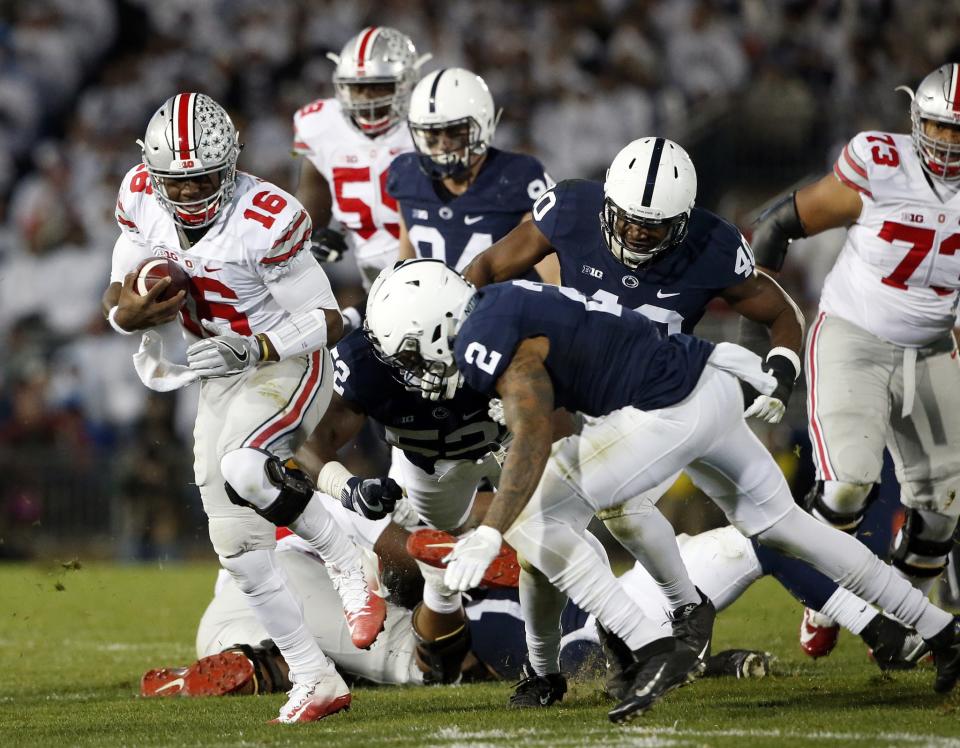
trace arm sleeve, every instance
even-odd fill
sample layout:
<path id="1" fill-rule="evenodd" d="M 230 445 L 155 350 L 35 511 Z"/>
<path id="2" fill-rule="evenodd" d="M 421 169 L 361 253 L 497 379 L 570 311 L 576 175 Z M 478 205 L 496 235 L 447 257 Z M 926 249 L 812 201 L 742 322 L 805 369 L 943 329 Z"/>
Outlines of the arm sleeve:
<path id="1" fill-rule="evenodd" d="M 316 309 L 340 309 L 333 292 L 329 279 L 321 266 L 316 261 L 308 251 L 297 255 L 286 264 L 285 272 L 266 276 L 265 281 L 271 294 L 283 309 L 292 314 L 305 312 Z"/>
<path id="2" fill-rule="evenodd" d="M 849 187 L 871 198 L 872 196 L 864 151 L 867 145 L 865 133 L 860 133 L 851 140 L 844 148 L 834 166 L 834 173 L 839 180 Z"/>

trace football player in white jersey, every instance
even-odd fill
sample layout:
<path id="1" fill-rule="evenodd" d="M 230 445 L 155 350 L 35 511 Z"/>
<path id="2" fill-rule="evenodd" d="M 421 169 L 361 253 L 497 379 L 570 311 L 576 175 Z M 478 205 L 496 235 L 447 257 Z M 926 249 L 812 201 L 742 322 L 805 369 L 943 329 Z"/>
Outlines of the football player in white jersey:
<path id="1" fill-rule="evenodd" d="M 306 249 L 312 221 L 295 197 L 273 185 L 236 170 L 240 139 L 225 109 L 204 94 L 182 93 L 169 98 L 150 119 L 141 147 L 143 161 L 124 176 L 115 213 L 122 233 L 115 246 L 110 286 L 104 294 L 104 309 L 115 330 L 125 334 L 147 329 L 135 363 L 143 381 L 154 389 L 169 390 L 200 380 L 199 408 L 195 430 L 195 476 L 209 521 L 209 535 L 221 562 L 291 666 L 293 688 L 276 721 L 282 723 L 312 721 L 349 706 L 351 693 L 304 626 L 301 604 L 278 571 L 273 552 L 276 526 L 286 526 L 307 541 L 332 569 L 356 647 L 370 646 L 383 625 L 385 609 L 372 559 L 338 530 L 307 477 L 286 461 L 315 426 L 331 398 L 332 366 L 326 345 L 340 338 L 343 322 L 326 274 Z M 171 281 L 164 278 L 142 297 L 134 290 L 135 266 L 147 257 L 161 257 L 177 264 L 189 277 L 189 289 L 166 301 L 157 301 Z M 173 320 L 178 314 L 188 343 L 186 367 L 165 361 L 154 325 Z M 350 486 L 341 498 L 349 505 L 379 485 Z"/>
<path id="2" fill-rule="evenodd" d="M 762 216 L 753 243 L 758 263 L 779 271 L 790 241 L 837 227 L 849 227 L 844 247 L 824 285 L 818 317 L 807 340 L 808 423 L 818 480 L 810 500 L 812 513 L 825 522 L 852 532 L 861 522 L 872 486 L 879 480 L 884 446 L 892 453 L 907 520 L 894 543 L 893 562 L 900 573 L 926 592 L 947 565 L 960 509 L 960 364 L 954 336 L 960 278 L 960 64 L 944 65 L 924 78 L 916 92 L 901 86 L 911 96 L 912 134 L 862 131 L 847 144 L 829 175 L 794 192 Z"/>
<path id="3" fill-rule="evenodd" d="M 397 203 L 386 191 L 387 170 L 396 155 L 413 150 L 411 136 L 405 125 L 410 97 L 422 66 L 431 56 L 418 56 L 413 42 L 394 28 L 370 26 L 348 41 L 339 55 L 328 55 L 336 64 L 333 80 L 336 91 L 336 99 L 319 99 L 302 107 L 294 116 L 294 154 L 306 156 L 301 166 L 297 195 L 314 220 L 313 251 L 319 261 L 335 262 L 351 249 L 366 289 L 380 271 L 396 259 L 400 228 Z M 353 307 L 343 310 L 350 327 L 358 327 L 361 314 Z M 334 218 L 341 230 L 329 225 Z"/>

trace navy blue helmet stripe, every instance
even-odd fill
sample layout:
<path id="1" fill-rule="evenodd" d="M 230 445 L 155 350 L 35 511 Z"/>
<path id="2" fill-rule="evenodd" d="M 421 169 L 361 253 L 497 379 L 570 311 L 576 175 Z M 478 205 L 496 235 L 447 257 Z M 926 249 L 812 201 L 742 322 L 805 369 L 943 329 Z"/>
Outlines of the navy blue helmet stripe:
<path id="1" fill-rule="evenodd" d="M 429 97 L 429 113 L 436 113 L 435 103 L 436 95 L 440 79 L 446 69 L 441 69 L 437 74 L 432 84 Z"/>
<path id="2" fill-rule="evenodd" d="M 662 151 L 664 146 L 664 138 L 657 138 L 655 142 L 649 166 L 645 188 L 642 198 L 641 204 L 645 207 L 649 207 L 652 201 L 653 193 L 660 164 Z"/>

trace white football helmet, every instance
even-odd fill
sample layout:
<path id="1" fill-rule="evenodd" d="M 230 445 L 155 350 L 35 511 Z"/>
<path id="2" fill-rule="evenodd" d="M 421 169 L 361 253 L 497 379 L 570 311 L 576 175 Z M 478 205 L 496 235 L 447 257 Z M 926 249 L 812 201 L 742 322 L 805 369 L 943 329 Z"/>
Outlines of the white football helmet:
<path id="1" fill-rule="evenodd" d="M 411 93 L 419 77 L 419 68 L 432 56 L 428 54 L 419 58 L 411 38 L 393 28 L 372 26 L 366 28 L 347 42 L 338 56 L 330 52 L 327 57 L 337 63 L 333 78 L 337 98 L 347 121 L 365 135 L 373 137 L 386 133 L 403 121 L 407 113 Z M 392 93 L 370 99 L 362 89 L 375 85 L 393 85 Z"/>
<path id="2" fill-rule="evenodd" d="M 960 127 L 960 64 L 951 63 L 942 66 L 925 77 L 919 85 L 915 94 L 908 86 L 901 86 L 896 89 L 906 91 L 911 98 L 912 138 L 923 168 L 934 177 L 945 180 L 960 180 L 960 144 L 933 138 L 924 133 L 924 120 L 931 120 Z"/>
<path id="3" fill-rule="evenodd" d="M 452 398 L 463 381 L 456 367 L 453 349 L 455 335 L 472 307 L 476 292 L 475 287 L 440 260 L 415 259 L 403 262 L 383 271 L 372 285 L 368 296 L 364 329 L 379 358 L 400 372 L 398 379 L 408 387 L 419 389 L 424 397 L 432 400 Z"/>
<path id="4" fill-rule="evenodd" d="M 492 141 L 499 116 L 489 89 L 481 77 L 463 68 L 446 68 L 431 73 L 418 83 L 411 97 L 408 119 L 410 129 L 423 171 L 433 178 L 457 177 L 466 173 L 479 157 L 485 154 Z"/>
<path id="5" fill-rule="evenodd" d="M 609 249 L 620 262 L 633 269 L 654 259 L 682 242 L 685 237 L 697 190 L 697 178 L 694 166 L 687 152 L 673 141 L 663 138 L 648 137 L 633 141 L 617 154 L 607 172 L 604 187 L 605 201 L 600 216 L 602 234 Z"/>
<path id="6" fill-rule="evenodd" d="M 170 212 L 176 222 L 187 228 L 201 228 L 212 223 L 234 195 L 237 160 L 241 149 L 237 132 L 225 109 L 208 96 L 198 93 L 180 93 L 168 99 L 150 119 L 143 140 L 137 140 L 142 150 L 142 158 L 150 177 L 158 201 Z M 215 173 L 219 175 L 219 187 L 212 195 L 201 200 L 188 202 L 172 200 L 167 193 L 165 180 L 211 175 Z"/>

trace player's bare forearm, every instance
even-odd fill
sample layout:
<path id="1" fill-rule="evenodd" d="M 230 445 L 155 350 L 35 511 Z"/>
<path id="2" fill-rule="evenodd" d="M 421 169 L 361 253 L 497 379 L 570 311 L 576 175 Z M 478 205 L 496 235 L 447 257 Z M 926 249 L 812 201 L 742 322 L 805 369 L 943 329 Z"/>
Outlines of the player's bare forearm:
<path id="1" fill-rule="evenodd" d="M 296 195 L 307 211 L 316 229 L 328 226 L 332 217 L 332 196 L 329 185 L 326 180 L 307 159 L 303 157 L 301 165 L 300 179 Z"/>
<path id="2" fill-rule="evenodd" d="M 328 408 L 320 422 L 305 442 L 295 454 L 295 459 L 302 469 L 315 481 L 319 472 L 326 463 L 337 460 L 337 451 L 359 433 L 366 420 L 366 415 L 335 393 Z"/>
<path id="3" fill-rule="evenodd" d="M 521 277 L 532 269 L 554 250 L 534 221 L 523 221 L 499 241 L 477 256 L 464 271 L 464 276 L 477 287 Z"/>
<path id="4" fill-rule="evenodd" d="M 748 320 L 763 326 L 769 330 L 770 347 L 785 347 L 800 355 L 804 328 L 804 318 L 799 308 L 788 294 L 771 278 L 763 272 L 757 271 L 754 276 L 743 283 L 725 290 L 722 296 L 734 310 Z"/>
<path id="5" fill-rule="evenodd" d="M 514 436 L 506 458 L 498 490 L 482 523 L 503 532 L 507 531 L 528 503 L 540 480 L 550 454 L 553 436 L 554 393 L 552 383 L 544 365 L 548 344 L 545 337 L 524 341 L 507 370 L 498 380 L 497 388 L 503 402 L 505 419 Z"/>
<path id="6" fill-rule="evenodd" d="M 858 219 L 862 209 L 862 201 L 858 192 L 843 183 L 831 172 L 819 180 L 798 190 L 795 197 L 797 213 L 807 236 L 812 236 L 828 229 L 849 226 Z"/>
<path id="7" fill-rule="evenodd" d="M 103 316 L 106 317 L 111 309 L 118 304 L 122 287 L 122 284 L 118 282 L 112 282 L 104 292 L 101 299 Z"/>

